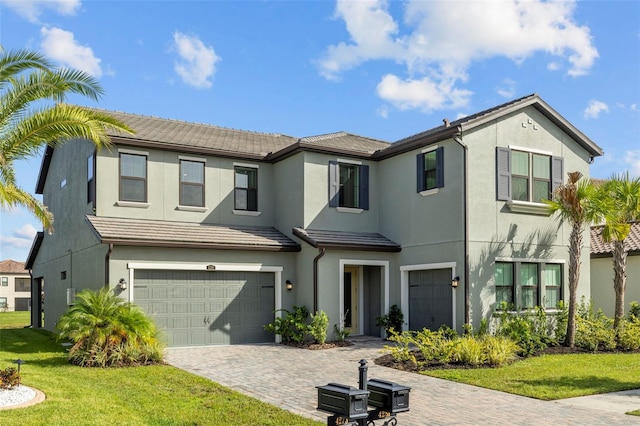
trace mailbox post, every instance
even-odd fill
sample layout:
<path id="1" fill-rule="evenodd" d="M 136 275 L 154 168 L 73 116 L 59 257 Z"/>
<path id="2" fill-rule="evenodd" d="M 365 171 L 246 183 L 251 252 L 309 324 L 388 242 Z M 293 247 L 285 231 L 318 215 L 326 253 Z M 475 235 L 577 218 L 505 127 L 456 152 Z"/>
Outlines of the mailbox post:
<path id="1" fill-rule="evenodd" d="M 375 425 L 375 421 L 380 420 L 384 422 L 383 426 L 389 425 L 396 426 L 397 422 L 396 414 L 409 411 L 409 396 L 410 388 L 396 383 L 378 379 L 367 380 L 368 369 L 366 360 L 362 359 L 359 363 L 359 389 L 353 388 L 349 386 L 335 383 L 330 383 L 325 386 L 317 386 L 318 392 L 318 409 L 333 414 L 327 418 L 327 426 L 346 425 L 355 425 L 360 426 Z M 373 406 L 373 410 L 367 410 L 367 406 Z"/>

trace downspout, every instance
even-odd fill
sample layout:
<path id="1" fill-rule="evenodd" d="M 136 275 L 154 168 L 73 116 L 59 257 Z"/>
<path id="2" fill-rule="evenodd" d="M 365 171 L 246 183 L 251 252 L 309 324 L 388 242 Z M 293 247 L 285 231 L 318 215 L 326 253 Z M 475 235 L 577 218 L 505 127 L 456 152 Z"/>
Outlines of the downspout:
<path id="1" fill-rule="evenodd" d="M 462 128 L 458 126 L 458 134 L 453 137 L 453 140 L 463 148 L 463 171 L 464 175 L 463 182 L 463 211 L 464 233 L 464 319 L 465 325 L 470 325 L 470 293 L 469 270 L 469 235 L 468 212 L 468 147 L 462 140 Z"/>
<path id="2" fill-rule="evenodd" d="M 105 273 L 105 285 L 108 289 L 109 285 L 109 281 L 110 277 L 109 270 L 110 256 L 113 250 L 113 244 L 109 243 L 111 244 L 108 244 L 108 250 L 105 256 L 105 264 L 104 266 L 105 270 L 104 275 Z"/>
<path id="3" fill-rule="evenodd" d="M 326 252 L 326 248 L 319 248 L 319 254 L 314 258 L 313 263 L 313 309 L 314 315 L 318 310 L 318 263 L 320 259 L 324 256 Z"/>

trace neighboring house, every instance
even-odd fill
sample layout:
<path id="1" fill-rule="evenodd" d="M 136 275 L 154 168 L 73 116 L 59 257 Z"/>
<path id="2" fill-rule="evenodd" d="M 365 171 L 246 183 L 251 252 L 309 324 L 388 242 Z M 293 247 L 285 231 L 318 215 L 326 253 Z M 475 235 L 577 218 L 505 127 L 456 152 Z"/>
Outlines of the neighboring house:
<path id="1" fill-rule="evenodd" d="M 552 310 L 567 294 L 569 226 L 554 219 L 542 202 L 571 170 L 589 176 L 589 163 L 603 151 L 535 94 L 433 128 L 391 144 L 342 132 L 303 138 L 251 132 L 114 112 L 110 114 L 136 129 L 136 136 L 112 135 L 114 147 L 96 152 L 89 142 L 77 141 L 46 150 L 36 190 L 55 216 L 55 234 L 38 234 L 26 263 L 34 278 L 33 293 L 39 295 L 42 282 L 47 282 L 45 328 L 52 329 L 78 290 L 108 285 L 125 298 L 141 306 L 164 329 L 170 346 L 202 345 L 273 341 L 262 325 L 273 321 L 275 310 L 303 306 L 328 313 L 331 333 L 335 325 L 354 334 L 381 335 L 375 319 L 397 303 L 403 310 L 407 329 L 437 328 L 444 324 L 460 331 L 467 321 L 476 327 L 503 302 L 521 309 L 540 305 Z M 582 252 L 583 271 L 578 294 L 589 297 L 589 245 Z"/>
<path id="2" fill-rule="evenodd" d="M 591 275 L 590 279 L 591 291 L 591 298 L 595 309 L 602 309 L 607 316 L 613 317 L 615 310 L 615 292 L 613 284 L 614 272 L 612 258 L 613 244 L 604 242 L 601 236 L 603 226 L 593 226 L 591 230 Z M 632 224 L 631 230 L 625 241 L 628 252 L 626 270 L 625 313 L 628 313 L 631 301 L 640 302 L 640 221 Z"/>
<path id="3" fill-rule="evenodd" d="M 31 308 L 31 301 L 30 294 L 31 288 L 30 284 L 31 280 L 29 273 L 25 268 L 25 263 L 11 260 L 0 261 L 0 312 L 7 311 L 29 311 Z"/>

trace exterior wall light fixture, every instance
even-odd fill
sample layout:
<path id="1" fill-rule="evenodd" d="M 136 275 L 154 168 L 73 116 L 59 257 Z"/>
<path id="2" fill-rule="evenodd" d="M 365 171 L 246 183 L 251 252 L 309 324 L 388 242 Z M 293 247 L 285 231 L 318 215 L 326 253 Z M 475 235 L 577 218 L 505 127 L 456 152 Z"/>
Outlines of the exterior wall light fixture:
<path id="1" fill-rule="evenodd" d="M 127 283 L 125 279 L 123 278 L 121 278 L 118 283 L 118 287 L 122 290 L 125 290 L 127 287 Z"/>
<path id="2" fill-rule="evenodd" d="M 293 289 L 293 284 L 290 280 L 286 280 L 286 288 L 289 292 L 290 291 Z"/>
<path id="3" fill-rule="evenodd" d="M 457 276 L 451 280 L 451 285 L 453 288 L 457 288 L 459 284 L 460 278 L 461 277 Z"/>

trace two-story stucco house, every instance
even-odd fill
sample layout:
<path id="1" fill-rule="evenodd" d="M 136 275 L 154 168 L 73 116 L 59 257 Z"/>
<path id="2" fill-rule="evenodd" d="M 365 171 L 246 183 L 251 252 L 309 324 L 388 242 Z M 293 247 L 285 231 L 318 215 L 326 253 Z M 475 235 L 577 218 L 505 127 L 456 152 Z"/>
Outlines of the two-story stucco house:
<path id="1" fill-rule="evenodd" d="M 112 134 L 113 147 L 96 152 L 92 144 L 78 140 L 46 151 L 36 189 L 55 216 L 55 234 L 38 234 L 26 264 L 34 276 L 34 295 L 46 280 L 46 328 L 52 329 L 77 290 L 107 285 L 151 314 L 165 331 L 170 346 L 204 345 L 270 341 L 274 339 L 262 327 L 274 319 L 274 310 L 301 305 L 328 313 L 331 333 L 334 324 L 355 334 L 380 335 L 375 319 L 395 303 L 402 308 L 408 329 L 437 328 L 444 324 L 459 330 L 468 322 L 476 326 L 503 302 L 522 309 L 539 305 L 552 309 L 567 293 L 569 227 L 558 222 L 541 203 L 571 170 L 589 174 L 589 163 L 603 151 L 535 94 L 533 94 L 391 143 L 340 132 L 304 138 L 249 132 L 122 113 L 111 113 L 138 131 L 134 137 Z M 589 270 L 581 274 L 580 294 L 589 297 Z M 589 268 L 589 246 L 582 255 L 583 268 Z"/>
<path id="2" fill-rule="evenodd" d="M 25 263 L 7 259 L 0 262 L 0 312 L 7 311 L 27 311 L 31 309 L 31 301 L 30 297 L 31 285 L 31 279 L 27 270 L 25 270 Z"/>

